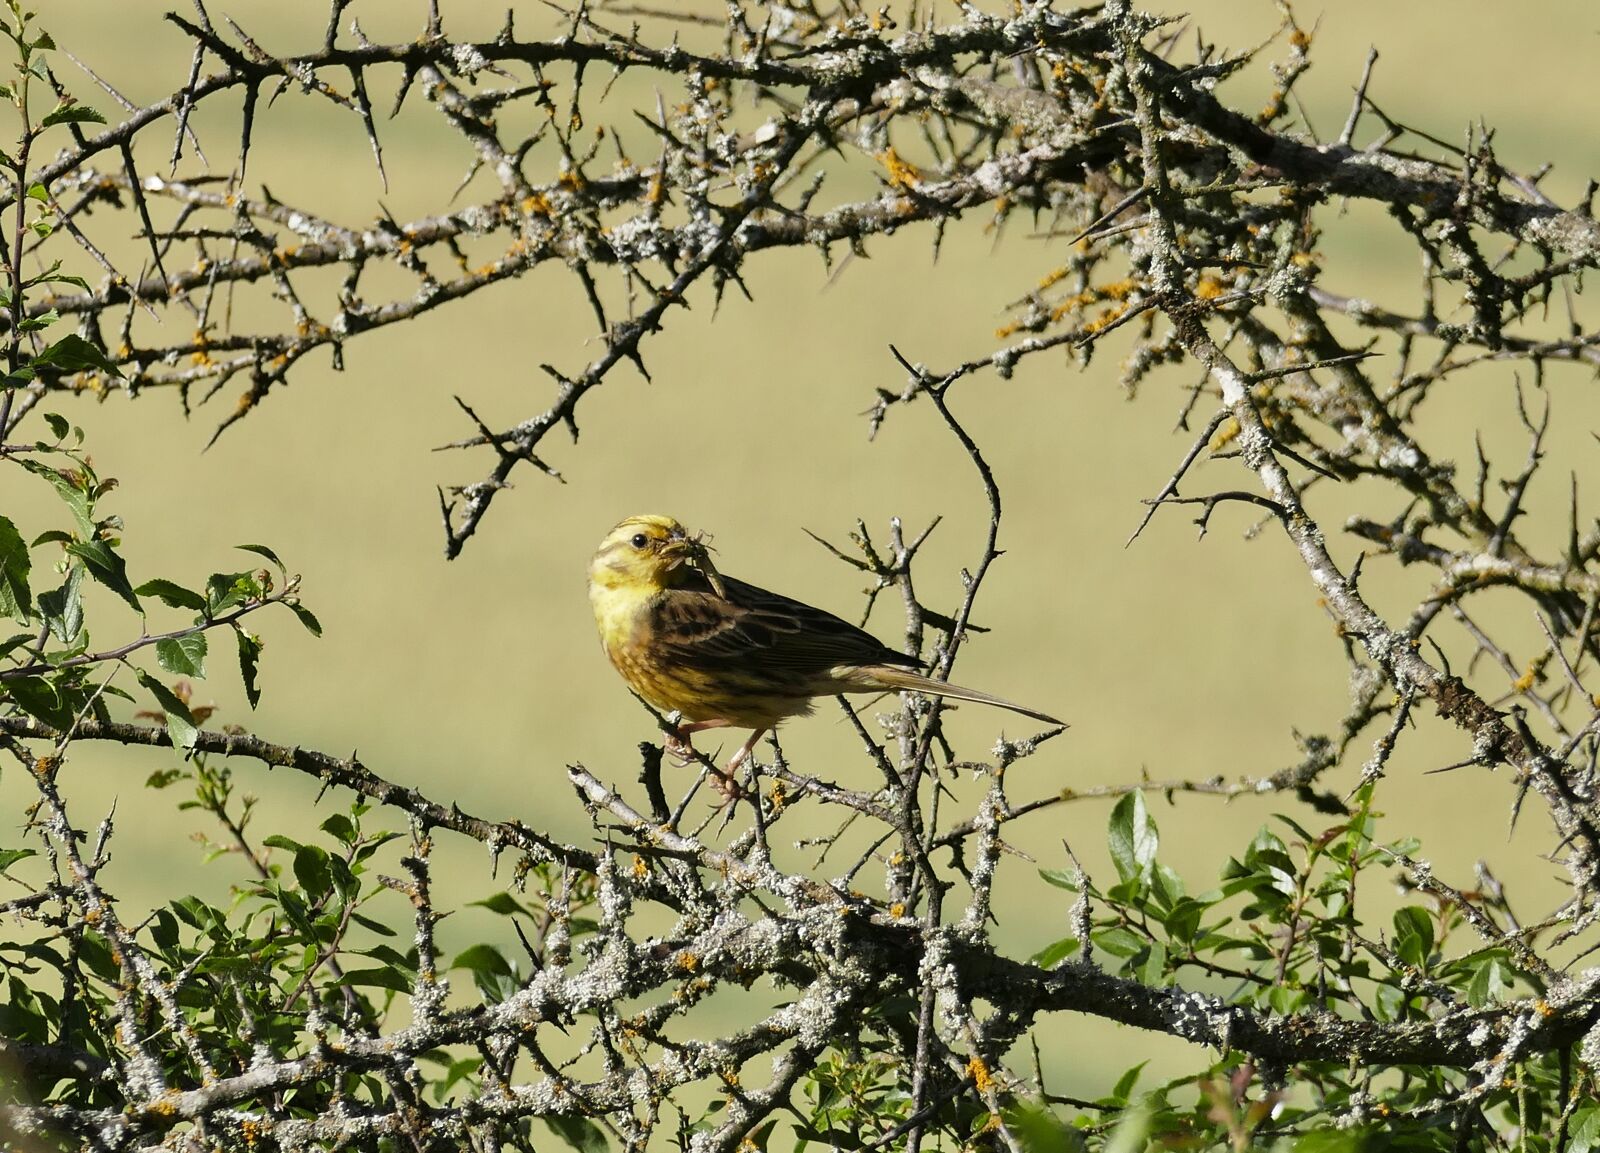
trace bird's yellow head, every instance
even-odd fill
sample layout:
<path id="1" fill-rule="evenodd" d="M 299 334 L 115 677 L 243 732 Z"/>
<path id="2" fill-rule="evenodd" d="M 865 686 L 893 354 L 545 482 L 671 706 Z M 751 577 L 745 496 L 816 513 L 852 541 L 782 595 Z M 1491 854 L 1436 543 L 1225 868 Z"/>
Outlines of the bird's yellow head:
<path id="1" fill-rule="evenodd" d="M 641 515 L 627 518 L 614 527 L 601 543 L 590 563 L 589 580 L 591 586 L 609 589 L 623 587 L 652 590 L 673 587 L 686 581 L 690 567 L 697 569 L 716 587 L 721 585 L 708 556 L 709 547 L 703 533 L 691 534 L 674 518 L 658 515 Z"/>

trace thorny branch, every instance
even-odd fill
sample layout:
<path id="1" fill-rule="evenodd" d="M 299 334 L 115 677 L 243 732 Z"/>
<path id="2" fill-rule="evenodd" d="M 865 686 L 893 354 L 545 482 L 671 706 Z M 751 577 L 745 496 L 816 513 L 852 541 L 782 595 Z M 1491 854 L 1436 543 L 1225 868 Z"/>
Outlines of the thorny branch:
<path id="1" fill-rule="evenodd" d="M 1300 1125 L 1367 1123 L 1383 1069 L 1447 1069 L 1413 1114 L 1472 1133 L 1513 1077 L 1560 1066 L 1564 1132 L 1592 1078 L 1600 989 L 1594 970 L 1575 971 L 1600 922 L 1600 701 L 1591 684 L 1600 649 L 1600 521 L 1582 520 L 1574 476 L 1565 554 L 1541 557 L 1517 531 L 1532 514 L 1552 415 L 1547 376 L 1600 365 L 1575 289 L 1600 254 L 1600 225 L 1500 164 L 1486 134 L 1447 147 L 1378 110 L 1374 53 L 1337 142 L 1311 138 L 1289 112 L 1312 38 L 1286 15 L 1287 57 L 1265 111 L 1249 116 L 1226 105 L 1216 84 L 1254 59 L 1222 59 L 1204 42 L 1181 64 L 1175 30 L 1119 1 L 1072 11 L 1044 1 L 907 21 L 782 0 L 681 20 L 706 36 L 677 38 L 623 4 L 581 3 L 554 36 L 455 41 L 436 3 L 420 37 L 374 43 L 336 0 L 316 48 L 280 57 L 202 5 L 168 20 L 192 45 L 191 68 L 170 99 L 125 111 L 121 124 L 85 129 L 43 165 L 24 148 L 0 174 L 0 200 L 19 220 L 5 263 L 21 283 L 26 192 L 35 181 L 84 267 L 85 287 L 10 305 L 4 320 L 13 374 L 52 309 L 122 374 L 128 396 L 174 388 L 188 410 L 237 384 L 220 436 L 322 349 L 342 368 L 347 345 L 550 263 L 571 269 L 603 344 L 586 367 L 545 366 L 546 407 L 497 430 L 458 397 L 468 427 L 446 449 L 490 455 L 482 479 L 440 491 L 447 555 L 456 556 L 524 465 L 559 479 L 545 443 L 624 362 L 644 374 L 650 337 L 701 293 L 719 298 L 765 250 L 809 246 L 831 263 L 917 227 L 1031 214 L 1054 265 L 1012 309 L 998 348 L 940 373 L 894 351 L 904 382 L 877 390 L 872 432 L 904 405 L 930 403 L 975 469 L 990 515 L 958 605 L 925 604 L 912 572 L 921 542 L 893 521 L 884 547 L 858 522 L 848 561 L 901 598 L 908 649 L 948 676 L 1001 543 L 1001 474 L 957 415 L 967 381 L 1055 357 L 1084 368 L 1116 348 L 1130 393 L 1189 362 L 1177 423 L 1186 441 L 1129 538 L 1160 529 L 1174 505 L 1198 506 L 1202 533 L 1240 505 L 1294 552 L 1333 623 L 1352 689 L 1327 735 L 1301 735 L 1296 763 L 1257 777 L 1054 787 L 1014 801 L 1015 768 L 1058 730 L 963 759 L 947 742 L 939 703 L 906 696 L 882 733 L 844 703 L 875 784 L 853 788 L 788 763 L 776 741 L 717 835 L 684 826 L 695 791 L 670 804 L 658 750 L 646 745 L 640 796 L 577 764 L 566 771 L 599 841 L 570 846 L 519 821 L 479 818 L 343 758 L 236 732 L 197 731 L 186 767 L 253 870 L 249 896 L 271 904 L 270 928 L 237 952 L 227 920 L 189 904 L 126 923 L 104 889 L 111 818 L 88 837 L 54 782 L 73 745 L 171 746 L 169 732 L 84 713 L 68 730 L 15 711 L 0 717 L 0 745 L 30 776 L 48 880 L 0 910 L 51 936 L 66 1008 L 56 1034 L 0 1039 L 0 1063 L 23 1072 L 32 1092 L 0 1106 L 8 1132 L 114 1150 L 227 1132 L 289 1148 L 350 1142 L 524 1144 L 523 1118 L 595 1126 L 632 1151 L 670 1129 L 693 1150 L 734 1150 L 765 1135 L 798 1101 L 830 1054 L 889 1063 L 904 1101 L 814 1140 L 917 1149 L 934 1133 L 1023 1148 L 1016 1102 L 1049 1094 L 1008 1064 L 1047 1015 L 1069 1012 L 1153 1030 L 1259 1066 L 1264 1094 L 1297 1080 L 1317 1097 Z M 1509 768 L 1508 810 L 1542 801 L 1568 891 L 1556 909 L 1519 919 L 1485 865 L 1475 890 L 1437 878 L 1424 860 L 1372 843 L 1373 805 L 1428 705 L 1468 742 L 1466 765 Z M 318 101 L 358 121 L 386 185 L 376 108 L 443 119 L 460 143 L 465 204 L 411 220 L 344 221 L 275 199 L 246 175 L 252 145 L 277 97 Z M 1117 886 L 1097 887 L 1073 857 L 1071 936 L 1030 961 L 1009 958 L 989 934 L 1011 826 L 1033 813 L 1112 796 Z M 1261 833 L 1229 878 L 1254 904 L 1219 921 L 1158 864 L 1144 796 L 1292 794 L 1339 824 L 1285 844 Z M 1407 314 L 1325 287 L 1317 220 L 1340 197 L 1382 205 L 1421 258 L 1421 301 Z M 470 950 L 443 966 L 433 836 L 443 830 L 513 857 L 511 890 L 483 903 L 513 918 L 521 960 Z M 1475 487 L 1422 442 L 1416 414 L 1465 372 L 1502 371 L 1529 447 L 1502 482 L 1481 446 Z M 224 766 L 242 760 L 290 770 L 358 798 L 332 852 L 297 842 L 250 845 Z M 1377 940 L 1355 918 L 1359 871 L 1397 866 L 1437 910 Z M 52 390 L 108 390 L 106 374 L 42 361 L 0 404 L 0 458 L 30 451 L 15 430 Z M 823 879 L 785 862 L 781 839 L 805 805 L 843 813 L 837 832 L 804 844 L 855 854 L 843 873 Z M 789 998 L 709 1040 L 691 1024 L 704 999 L 763 983 Z M 291 936 L 287 1003 L 208 967 Z M 194 137 L 197 109 L 241 101 L 233 168 L 213 170 Z M 28 680 L 190 634 L 184 629 L 51 664 L 42 639 L 0 672 L 0 682 Z M 1426 597 L 1398 613 L 1361 581 L 1385 560 L 1433 573 Z M 398 875 L 358 880 L 388 838 L 356 827 L 369 804 L 409 825 Z M 1538 628 L 1508 640 L 1464 606 L 1486 592 L 1525 598 Z M 368 902 L 401 899 L 413 924 L 409 953 L 377 940 Z M 650 159 L 617 131 L 639 77 L 678 96 L 638 106 Z M 1468 989 L 1442 958 L 1438 923 L 1475 932 Z M 1382 503 L 1334 523 L 1320 499 L 1356 479 Z M 674 1094 L 691 1083 L 715 1088 L 723 1107 L 691 1126 Z M 841 155 L 879 174 L 873 196 L 834 195 Z M 106 256 L 114 229 L 139 236 L 146 267 L 128 276 Z M 164 176 L 138 147 L 171 131 Z M 1237 987 L 1229 996 L 1184 987 L 1193 971 Z M 871 863 L 885 871 L 880 900 L 855 887 Z M 980 779 L 977 800 L 954 814 L 962 772 Z M 1209 950 L 1238 912 L 1237 956 Z M 453 1079 L 429 1096 L 427 1067 L 444 1062 Z M 1338 1069 L 1365 1078 L 1348 1097 L 1332 1092 Z M 479 1000 L 449 986 L 470 971 Z"/>

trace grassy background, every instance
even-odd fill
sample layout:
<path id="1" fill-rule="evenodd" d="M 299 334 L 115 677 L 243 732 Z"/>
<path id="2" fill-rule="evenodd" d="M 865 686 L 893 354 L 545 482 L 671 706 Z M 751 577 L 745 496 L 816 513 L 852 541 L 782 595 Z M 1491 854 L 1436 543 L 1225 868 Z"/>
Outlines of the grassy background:
<path id="1" fill-rule="evenodd" d="M 188 581 L 236 563 L 229 546 L 246 539 L 269 543 L 300 573 L 327 635 L 314 642 L 287 617 L 264 623 L 263 703 L 251 718 L 223 651 L 199 696 L 267 738 L 359 754 L 380 773 L 488 816 L 517 817 L 569 840 L 593 835 L 562 771 L 572 761 L 631 788 L 638 743 L 653 731 L 598 651 L 582 577 L 593 544 L 624 514 L 659 510 L 715 533 L 725 570 L 853 616 L 862 581 L 803 536 L 802 526 L 841 543 L 857 516 L 880 536 L 892 515 L 914 530 L 942 515 L 919 576 L 924 598 L 951 607 L 983 538 L 983 498 L 970 465 L 927 405 L 896 411 L 873 444 L 862 416 L 876 389 L 902 386 L 888 344 L 936 369 L 991 350 L 1002 311 L 1060 259 L 1018 219 L 997 242 L 977 218 L 952 229 L 936 262 L 925 230 L 877 241 L 834 280 L 815 253 L 766 253 L 746 270 L 754 301 L 697 294 L 644 349 L 654 384 L 622 371 L 581 405 L 582 443 L 546 445 L 567 486 L 524 471 L 457 562 L 445 563 L 434 487 L 480 479 L 487 457 L 430 450 L 470 431 L 450 397 L 460 394 L 496 427 L 544 409 L 552 393 L 540 361 L 574 373 L 598 352 L 577 280 L 549 268 L 348 346 L 343 374 L 318 359 L 208 452 L 202 451 L 234 390 L 186 420 L 173 396 L 56 406 L 87 429 L 98 468 L 124 482 L 109 506 L 125 518 L 131 572 Z M 993 462 L 1006 499 L 1003 548 L 976 618 L 994 631 L 965 648 L 956 679 L 1066 715 L 1074 728 L 1015 771 L 1014 797 L 1139 778 L 1264 775 L 1300 759 L 1292 731 L 1329 732 L 1346 707 L 1342 652 L 1301 565 L 1275 530 L 1244 541 L 1245 514 L 1220 511 L 1203 543 L 1180 513 L 1164 512 L 1134 548 L 1123 543 L 1189 442 L 1170 430 L 1193 371 L 1156 377 L 1132 400 L 1117 386 L 1119 349 L 1105 348 L 1086 372 L 1061 359 L 1031 361 L 1010 381 L 982 375 L 962 385 L 955 406 Z M 1545 189 L 1570 205 L 1600 166 L 1593 8 L 1576 0 L 1525 10 L 1485 0 L 1442 6 L 1355 1 L 1321 12 L 1311 71 L 1297 89 L 1319 134 L 1336 137 L 1369 44 L 1382 52 L 1371 94 L 1390 114 L 1452 141 L 1479 119 L 1495 128 L 1502 160 L 1523 171 L 1554 160 Z M 391 182 L 381 189 L 356 122 L 290 93 L 260 119 L 248 183 L 359 226 L 385 206 L 399 220 L 437 210 L 470 159 L 415 92 L 403 116 L 382 126 Z M 1424 716 L 1382 792 L 1388 835 L 1417 834 L 1442 878 L 1469 885 L 1473 860 L 1487 857 L 1532 911 L 1557 893 L 1537 812 L 1507 842 L 1508 782 L 1475 772 L 1428 778 L 1420 770 L 1462 758 L 1465 738 Z M 240 872 L 225 861 L 199 874 L 189 835 L 205 823 L 140 784 L 170 757 L 77 746 L 66 778 L 80 820 L 117 802 L 121 898 L 136 908 L 199 886 L 221 894 Z M 139 103 L 173 92 L 187 76 L 187 43 L 149 7 L 102 0 L 52 0 L 41 16 L 58 40 Z M 1415 298 L 1416 262 L 1397 228 L 1366 205 L 1325 209 L 1326 287 L 1404 308 Z M 1216 801 L 1153 802 L 1167 860 L 1200 889 L 1276 810 L 1317 821 L 1282 798 Z M 1503 369 L 1454 382 L 1424 416 L 1429 451 L 1471 466 L 1475 428 L 1513 471 L 1525 451 Z M 1586 375 L 1554 372 L 1553 465 L 1535 486 L 1525 538 L 1547 552 L 1563 537 L 1567 471 L 1591 476 L 1596 407 Z M 1052 1089 L 1094 1095 L 1152 1044 L 1148 1036 L 1076 1023 L 1048 1031 Z M 1025 954 L 1065 933 L 1066 895 L 1037 883 L 1030 864 L 1008 857 L 997 910 L 1006 947 Z M 1105 803 L 1058 808 L 1016 835 L 1042 866 L 1061 866 L 1064 837 L 1103 880 Z M 793 763 L 865 784 L 856 740 L 827 707 L 782 734 Z M 241 784 L 260 797 L 262 829 L 304 830 L 346 798 L 317 799 L 306 781 L 240 764 Z M 216 3 L 270 48 L 309 51 L 323 35 L 322 4 Z M 1191 12 L 1209 37 L 1237 49 L 1260 42 L 1278 25 L 1272 5 L 1211 2 L 1156 7 Z M 1386 519 L 1402 504 L 1358 486 L 1316 489 L 1310 508 L 1331 529 L 1355 508 Z M 950 729 L 973 754 L 1023 730 L 1014 716 L 963 707 Z M 494 889 L 477 849 L 443 843 L 452 888 L 462 902 Z M 1413 604 L 1426 574 L 1373 574 L 1364 585 L 1391 612 Z M 33 484 L 5 492 L 5 504 L 30 536 L 56 515 Z M 451 32 L 492 35 L 504 4 L 445 5 Z M 373 37 L 420 30 L 421 4 L 357 13 Z M 654 105 L 651 81 L 629 75 L 589 120 Z M 238 126 L 217 108 L 197 125 L 214 164 L 230 154 Z M 1269 84 L 1259 68 L 1226 89 L 1241 108 L 1256 108 Z M 448 948 L 494 929 L 469 910 L 442 931 Z M 14 772 L 0 781 L 0 800 L 14 823 L 29 794 Z M 110 606 L 95 639 L 110 644 L 138 629 Z M 1248 483 L 1236 463 L 1200 474 L 1220 488 Z M 90 103 L 110 104 L 64 61 L 59 70 Z M 1392 894 L 1373 891 L 1372 924 L 1385 925 Z M 888 640 L 900 629 L 888 604 L 872 626 Z M 1184 1050 L 1168 1046 L 1156 1068 L 1181 1070 Z M 544 27 L 546 14 L 523 6 L 518 29 Z M 1360 757 L 1324 784 L 1350 788 Z"/>

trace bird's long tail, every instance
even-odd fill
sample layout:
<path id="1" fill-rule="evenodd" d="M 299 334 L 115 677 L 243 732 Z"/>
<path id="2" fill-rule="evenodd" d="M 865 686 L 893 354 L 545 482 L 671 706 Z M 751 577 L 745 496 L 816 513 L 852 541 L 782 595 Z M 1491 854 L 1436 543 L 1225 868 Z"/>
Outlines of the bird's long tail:
<path id="1" fill-rule="evenodd" d="M 939 696 L 1001 707 L 1051 725 L 1066 726 L 1064 722 L 1055 717 L 987 693 L 934 679 L 911 670 L 890 665 L 880 664 L 862 667 L 855 671 L 860 680 L 863 690 L 908 690 Z"/>

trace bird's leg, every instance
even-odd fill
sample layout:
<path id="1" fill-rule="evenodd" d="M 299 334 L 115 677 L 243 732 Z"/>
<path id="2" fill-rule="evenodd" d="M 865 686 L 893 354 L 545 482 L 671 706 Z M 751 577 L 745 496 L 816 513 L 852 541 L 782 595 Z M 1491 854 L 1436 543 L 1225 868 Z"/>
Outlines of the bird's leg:
<path id="1" fill-rule="evenodd" d="M 690 740 L 691 735 L 702 730 L 728 726 L 730 722 L 720 719 L 680 723 L 675 732 L 667 733 L 663 742 L 664 750 L 680 767 L 695 760 L 695 751 Z"/>
<path id="2" fill-rule="evenodd" d="M 729 801 L 736 801 L 745 795 L 738 781 L 738 771 L 750 757 L 756 744 L 770 729 L 759 729 L 754 731 L 730 759 L 725 769 L 716 771 L 712 778 L 713 787 Z"/>
<path id="3" fill-rule="evenodd" d="M 730 759 L 726 768 L 726 774 L 731 778 L 735 773 L 752 754 L 755 744 L 771 729 L 757 729 L 749 737 Z"/>

